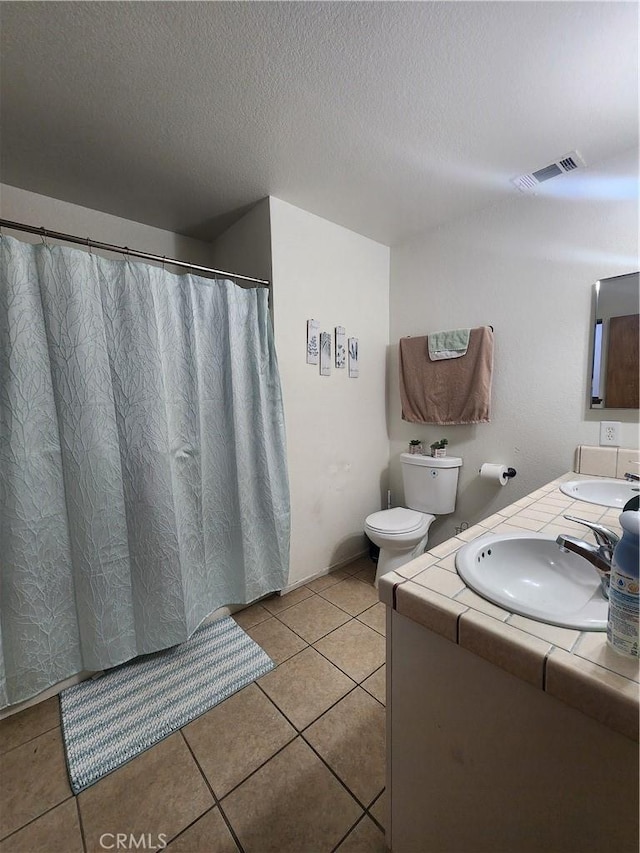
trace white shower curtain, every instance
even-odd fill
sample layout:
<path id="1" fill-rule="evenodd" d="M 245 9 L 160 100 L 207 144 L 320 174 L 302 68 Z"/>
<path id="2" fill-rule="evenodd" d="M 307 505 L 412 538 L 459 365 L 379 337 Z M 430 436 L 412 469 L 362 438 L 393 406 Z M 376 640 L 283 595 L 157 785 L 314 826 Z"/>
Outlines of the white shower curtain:
<path id="1" fill-rule="evenodd" d="M 0 240 L 0 642 L 0 705 L 13 704 L 83 670 L 99 670 L 184 641 L 207 615 L 222 605 L 248 602 L 287 584 L 290 516 L 281 392 L 265 289 L 237 287 L 233 282 L 174 275 L 144 264 L 104 259 L 77 249 L 26 244 L 6 236 Z"/>

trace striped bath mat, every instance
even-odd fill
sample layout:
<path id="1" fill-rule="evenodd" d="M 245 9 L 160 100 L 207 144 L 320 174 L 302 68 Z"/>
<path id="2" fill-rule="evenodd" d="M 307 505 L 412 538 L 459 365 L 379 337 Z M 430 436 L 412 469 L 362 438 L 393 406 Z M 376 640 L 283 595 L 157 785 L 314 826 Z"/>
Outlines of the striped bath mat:
<path id="1" fill-rule="evenodd" d="M 168 650 L 134 660 L 111 670 L 95 680 L 86 681 L 65 690 L 60 694 L 62 725 L 71 788 L 76 794 L 203 713 L 246 685 L 274 668 L 274 662 L 229 616 L 200 627 L 187 641 Z"/>

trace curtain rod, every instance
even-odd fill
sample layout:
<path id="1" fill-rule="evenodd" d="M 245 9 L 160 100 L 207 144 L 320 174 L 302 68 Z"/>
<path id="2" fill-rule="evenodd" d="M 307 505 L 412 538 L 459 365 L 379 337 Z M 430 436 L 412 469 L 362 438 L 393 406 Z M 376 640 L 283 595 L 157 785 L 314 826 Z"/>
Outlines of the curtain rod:
<path id="1" fill-rule="evenodd" d="M 125 247 L 121 247 L 114 245 L 53 231 L 52 230 L 3 219 L 0 219 L 0 228 L 5 227 L 10 229 L 39 235 L 44 238 L 50 238 L 66 242 L 82 245 L 86 247 L 109 251 L 130 256 L 188 269 L 192 271 L 204 272 L 218 276 L 244 280 L 263 286 L 269 287 L 270 281 L 239 274 L 231 273 L 178 260 Z"/>

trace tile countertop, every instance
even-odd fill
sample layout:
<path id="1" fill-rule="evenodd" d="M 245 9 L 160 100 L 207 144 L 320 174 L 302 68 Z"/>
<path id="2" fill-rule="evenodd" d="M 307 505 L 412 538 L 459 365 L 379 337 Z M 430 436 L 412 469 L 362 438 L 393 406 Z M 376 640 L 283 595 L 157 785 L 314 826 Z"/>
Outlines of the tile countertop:
<path id="1" fill-rule="evenodd" d="M 511 613 L 487 601 L 468 588 L 455 570 L 455 552 L 466 543 L 488 532 L 498 533 L 535 531 L 554 535 L 577 532 L 581 538 L 594 541 L 583 526 L 564 520 L 563 515 L 572 514 L 620 531 L 618 510 L 571 499 L 560 492 L 559 485 L 564 481 L 595 478 L 570 472 L 517 501 L 382 578 L 380 582 L 380 600 L 398 612 L 546 692 L 633 740 L 638 740 L 640 663 L 636 660 L 619 655 L 608 646 L 605 632 L 585 632 L 552 626 Z"/>

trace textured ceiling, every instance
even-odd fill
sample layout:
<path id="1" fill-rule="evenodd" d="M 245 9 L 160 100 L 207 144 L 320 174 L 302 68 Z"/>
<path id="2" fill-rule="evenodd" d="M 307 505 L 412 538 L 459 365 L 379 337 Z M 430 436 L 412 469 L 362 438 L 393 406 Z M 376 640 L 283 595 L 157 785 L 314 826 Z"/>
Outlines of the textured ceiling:
<path id="1" fill-rule="evenodd" d="M 1 175 L 5 183 L 192 236 L 210 239 L 239 212 L 269 193 L 389 245 L 516 193 L 508 178 L 540 167 L 576 148 L 591 166 L 638 145 L 638 4 L 610 2 L 320 2 L 135 2 L 2 2 Z"/>

